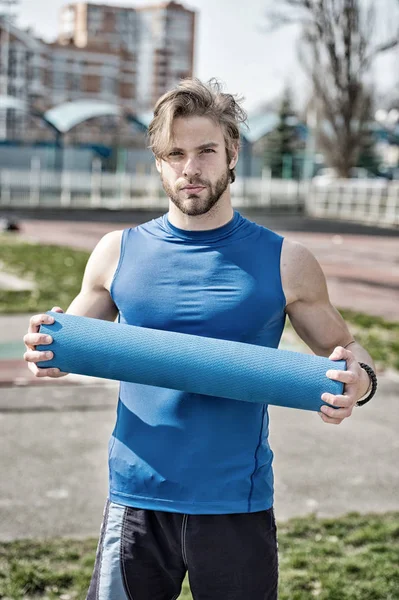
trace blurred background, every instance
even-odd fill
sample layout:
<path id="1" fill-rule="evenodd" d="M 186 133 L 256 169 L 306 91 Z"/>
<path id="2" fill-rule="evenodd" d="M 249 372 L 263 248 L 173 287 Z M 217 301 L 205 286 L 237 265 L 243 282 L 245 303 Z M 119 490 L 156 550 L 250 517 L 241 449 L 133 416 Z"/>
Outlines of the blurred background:
<path id="1" fill-rule="evenodd" d="M 399 134 L 399 51 L 398 40 L 399 4 L 397 0 L 307 2 L 300 0 L 254 0 L 233 5 L 227 0 L 200 0 L 186 4 L 150 1 L 100 4 L 92 2 L 67 3 L 62 0 L 0 0 L 0 206 L 12 208 L 17 206 L 46 207 L 164 208 L 166 204 L 147 144 L 146 131 L 156 99 L 184 77 L 219 78 L 227 91 L 243 97 L 248 116 L 248 128 L 242 129 L 242 150 L 233 193 L 235 206 L 285 207 L 319 217 L 327 216 L 391 226 L 398 226 Z"/>

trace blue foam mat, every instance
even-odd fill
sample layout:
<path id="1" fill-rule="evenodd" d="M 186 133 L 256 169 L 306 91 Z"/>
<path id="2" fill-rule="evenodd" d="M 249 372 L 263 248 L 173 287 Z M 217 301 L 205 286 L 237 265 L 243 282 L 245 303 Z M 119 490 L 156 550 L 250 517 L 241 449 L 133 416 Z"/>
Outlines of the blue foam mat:
<path id="1" fill-rule="evenodd" d="M 323 393 L 342 394 L 343 384 L 325 377 L 328 369 L 346 370 L 346 361 L 331 361 L 327 358 L 247 344 L 167 331 L 163 331 L 108 322 L 90 318 L 49 312 L 56 319 L 54 324 L 41 326 L 41 332 L 49 334 L 54 338 L 51 346 L 38 346 L 39 350 L 52 350 L 55 356 L 52 360 L 38 363 L 38 367 L 57 367 L 66 372 L 131 382 L 244 401 L 264 403 L 308 410 L 319 411 L 324 402 L 320 399 Z"/>

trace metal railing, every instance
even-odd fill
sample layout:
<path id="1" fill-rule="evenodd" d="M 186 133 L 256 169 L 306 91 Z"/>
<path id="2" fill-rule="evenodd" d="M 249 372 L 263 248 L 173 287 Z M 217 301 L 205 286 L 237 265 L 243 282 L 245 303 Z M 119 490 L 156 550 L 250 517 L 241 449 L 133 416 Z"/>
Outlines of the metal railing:
<path id="1" fill-rule="evenodd" d="M 237 208 L 265 208 L 297 212 L 303 210 L 310 216 L 316 217 L 348 220 L 384 226 L 399 227 L 399 181 L 387 182 L 379 180 L 337 180 L 323 183 L 301 182 L 290 180 L 279 180 L 267 178 L 238 178 L 231 188 L 233 205 Z M 147 209 L 162 210 L 167 209 L 168 202 L 164 192 L 158 175 L 129 174 L 125 173 L 115 174 L 99 172 L 83 172 L 69 171 L 59 172 L 34 169 L 24 171 L 4 169 L 0 171 L 0 208 L 43 207 L 129 209 Z"/>
<path id="2" fill-rule="evenodd" d="M 308 215 L 321 218 L 339 219 L 373 225 L 399 227 L 399 181 L 387 182 L 383 180 L 338 180 L 329 182 L 321 186 L 311 184 L 305 198 L 305 210 Z"/>
<path id="3" fill-rule="evenodd" d="M 4 169 L 0 171 L 0 206 L 25 207 L 56 207 L 129 209 L 140 208 L 166 208 L 168 203 L 158 175 L 129 174 L 125 173 L 84 172 L 68 171 L 59 172 L 34 169 L 28 171 Z M 298 182 L 289 180 L 285 181 L 256 178 L 246 179 L 238 177 L 231 189 L 234 206 L 250 206 L 256 207 L 277 205 L 286 208 L 296 208 L 303 205 L 303 199 Z"/>

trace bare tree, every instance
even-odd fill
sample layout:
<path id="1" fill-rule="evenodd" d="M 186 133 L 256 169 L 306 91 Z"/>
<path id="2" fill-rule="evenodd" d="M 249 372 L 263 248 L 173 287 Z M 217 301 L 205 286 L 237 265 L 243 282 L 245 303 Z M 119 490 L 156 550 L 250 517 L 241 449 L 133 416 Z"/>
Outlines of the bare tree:
<path id="1" fill-rule="evenodd" d="M 347 177 L 351 168 L 355 166 L 362 142 L 365 122 L 369 116 L 372 91 L 368 76 L 373 62 L 378 55 L 397 46 L 399 42 L 399 13 L 394 7 L 389 20 L 396 19 L 392 38 L 377 41 L 376 26 L 377 18 L 376 2 L 371 1 L 367 4 L 365 0 L 280 0 L 277 9 L 271 9 L 267 16 L 272 30 L 292 23 L 302 25 L 299 49 L 299 55 L 301 63 L 312 80 L 314 95 L 313 104 L 318 112 L 320 124 L 318 134 L 319 142 L 327 163 L 337 171 L 340 176 Z"/>

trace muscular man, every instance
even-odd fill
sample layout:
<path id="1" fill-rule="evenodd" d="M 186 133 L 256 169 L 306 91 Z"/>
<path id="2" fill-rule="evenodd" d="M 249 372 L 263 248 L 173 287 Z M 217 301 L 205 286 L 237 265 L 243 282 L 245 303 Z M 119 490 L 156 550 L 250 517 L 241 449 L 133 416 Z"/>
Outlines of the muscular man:
<path id="1" fill-rule="evenodd" d="M 169 214 L 140 226 L 110 233 L 99 242 L 88 262 L 80 292 L 66 312 L 71 314 L 118 321 L 128 324 L 237 341 L 277 348 L 287 313 L 297 333 L 316 354 L 347 361 L 347 371 L 331 370 L 327 375 L 346 384 L 343 396 L 323 395 L 322 399 L 341 408 L 322 407 L 320 417 L 327 423 L 338 424 L 351 415 L 355 403 L 370 392 L 370 377 L 358 362 L 373 366 L 372 358 L 354 340 L 342 318 L 329 301 L 325 279 L 318 263 L 306 248 L 242 217 L 232 209 L 230 190 L 239 151 L 239 126 L 246 116 L 235 97 L 221 92 L 216 83 L 205 85 L 195 80 L 186 80 L 159 99 L 149 131 L 151 146 L 169 203 Z M 88 594 L 88 600 L 171 600 L 178 597 L 187 570 L 194 600 L 271 600 L 277 598 L 277 549 L 273 502 L 272 452 L 268 442 L 267 389 L 264 405 L 186 393 L 179 391 L 121 382 L 116 424 L 109 445 L 110 485 L 93 577 Z M 27 348 L 25 358 L 36 377 L 64 375 L 56 369 L 38 369 L 35 363 L 50 357 L 35 346 L 52 342 L 37 332 L 41 324 L 54 321 L 49 315 L 32 316 L 28 333 L 24 338 Z"/>

